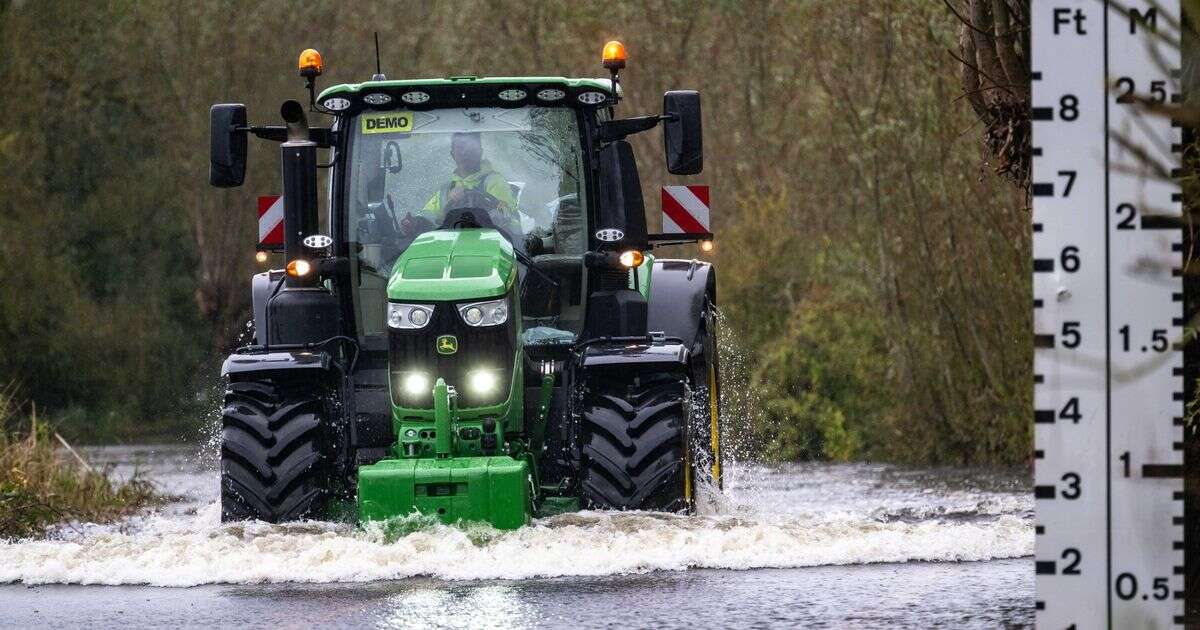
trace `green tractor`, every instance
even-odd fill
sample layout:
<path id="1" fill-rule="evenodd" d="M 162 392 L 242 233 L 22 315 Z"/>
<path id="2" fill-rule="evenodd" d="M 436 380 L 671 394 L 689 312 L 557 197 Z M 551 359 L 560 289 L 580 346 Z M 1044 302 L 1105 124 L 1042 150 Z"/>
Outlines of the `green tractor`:
<path id="1" fill-rule="evenodd" d="M 656 259 L 651 252 L 658 245 L 711 241 L 708 230 L 649 235 L 638 169 L 627 137 L 663 125 L 667 169 L 675 175 L 702 171 L 700 100 L 697 91 L 667 91 L 661 115 L 615 119 L 624 48 L 612 41 L 604 49 L 608 79 L 541 77 L 389 80 L 380 73 L 363 83 L 337 85 L 317 94 L 313 84 L 323 68 L 319 53 L 307 49 L 299 58 L 310 105 L 288 100 L 281 108 L 282 125 L 251 126 L 240 103 L 212 106 L 210 183 L 221 188 L 243 184 L 248 135 L 281 143 L 283 199 L 260 213 L 259 261 L 280 250 L 287 267 L 253 276 L 254 341 L 225 360 L 226 391 L 222 419 L 221 495 L 222 519 L 276 521 L 356 516 L 361 521 L 378 521 L 420 513 L 450 523 L 480 521 L 504 530 L 521 527 L 537 517 L 579 509 L 687 511 L 695 507 L 699 487 L 721 487 L 715 272 L 706 261 Z M 327 169 L 327 201 L 319 212 L 318 168 Z M 329 126 L 309 126 L 306 111 L 328 116 Z"/>

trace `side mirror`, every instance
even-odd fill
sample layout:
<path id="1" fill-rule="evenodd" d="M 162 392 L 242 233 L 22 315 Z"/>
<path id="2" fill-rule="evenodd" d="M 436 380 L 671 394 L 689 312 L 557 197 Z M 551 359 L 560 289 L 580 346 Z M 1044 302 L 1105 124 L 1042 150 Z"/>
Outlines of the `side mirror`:
<path id="1" fill-rule="evenodd" d="M 247 149 L 247 117 L 245 105 L 240 104 L 216 104 L 210 108 L 210 184 L 216 187 L 226 188 L 242 186 L 245 176 Z"/>
<path id="2" fill-rule="evenodd" d="M 700 173 L 703 167 L 703 155 L 700 94 L 693 90 L 666 91 L 663 100 L 663 114 L 669 118 L 664 125 L 664 143 L 668 173 L 679 175 L 692 175 Z"/>
<path id="3" fill-rule="evenodd" d="M 630 144 L 622 139 L 608 144 L 600 151 L 600 214 L 598 228 L 594 236 L 603 245 L 620 250 L 635 249 L 642 250 L 648 247 L 646 219 L 639 176 L 636 161 Z"/>

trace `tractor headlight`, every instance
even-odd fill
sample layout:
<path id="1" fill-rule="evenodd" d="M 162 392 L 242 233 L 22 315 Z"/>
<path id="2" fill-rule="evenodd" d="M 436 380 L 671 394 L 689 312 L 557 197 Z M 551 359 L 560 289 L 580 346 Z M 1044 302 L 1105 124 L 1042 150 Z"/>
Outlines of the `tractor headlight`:
<path id="1" fill-rule="evenodd" d="M 498 300 L 460 305 L 458 309 L 463 320 L 469 325 L 475 327 L 500 325 L 505 323 L 508 318 L 508 307 L 507 300 L 503 298 Z"/>
<path id="2" fill-rule="evenodd" d="M 491 394 L 496 390 L 499 380 L 497 371 L 482 369 L 473 371 L 468 374 L 468 385 L 472 393 L 482 395 Z"/>
<path id="3" fill-rule="evenodd" d="M 401 329 L 419 329 L 425 327 L 431 319 L 434 306 L 424 305 L 393 303 L 389 303 L 387 319 L 389 327 Z"/>
<path id="4" fill-rule="evenodd" d="M 402 385 L 405 394 L 411 397 L 416 397 L 429 394 L 432 390 L 428 376 L 422 373 L 416 372 L 412 372 L 403 376 Z"/>

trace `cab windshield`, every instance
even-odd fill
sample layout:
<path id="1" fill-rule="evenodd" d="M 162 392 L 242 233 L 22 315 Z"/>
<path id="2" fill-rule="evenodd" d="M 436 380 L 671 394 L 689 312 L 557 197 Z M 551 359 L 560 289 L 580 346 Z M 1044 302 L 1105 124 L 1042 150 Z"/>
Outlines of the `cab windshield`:
<path id="1" fill-rule="evenodd" d="M 356 264 L 351 265 L 361 336 L 385 334 L 386 283 L 394 263 L 417 236 L 430 230 L 475 224 L 497 229 L 555 278 L 565 273 L 558 285 L 538 288 L 555 294 L 531 301 L 522 296 L 527 327 L 543 325 L 573 331 L 582 326 L 581 286 L 580 260 L 586 248 L 585 189 L 579 126 L 576 111 L 566 108 L 495 108 L 486 107 L 414 111 L 367 111 L 348 121 L 351 129 L 346 180 L 347 235 Z M 529 271 L 521 268 L 522 280 L 528 282 Z"/>

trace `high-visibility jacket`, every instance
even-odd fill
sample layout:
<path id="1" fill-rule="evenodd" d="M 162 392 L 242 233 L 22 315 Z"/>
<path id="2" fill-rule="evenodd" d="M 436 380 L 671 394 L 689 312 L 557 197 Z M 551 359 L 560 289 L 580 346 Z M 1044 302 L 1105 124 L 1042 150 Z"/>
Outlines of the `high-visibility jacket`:
<path id="1" fill-rule="evenodd" d="M 444 215 L 445 203 L 454 187 L 486 193 L 500 201 L 498 211 L 511 219 L 515 219 L 517 203 L 512 188 L 502 175 L 492 168 L 486 160 L 481 163 L 481 170 L 463 177 L 453 172 L 450 178 L 429 200 L 422 209 L 421 213 L 433 219 L 441 219 Z"/>

